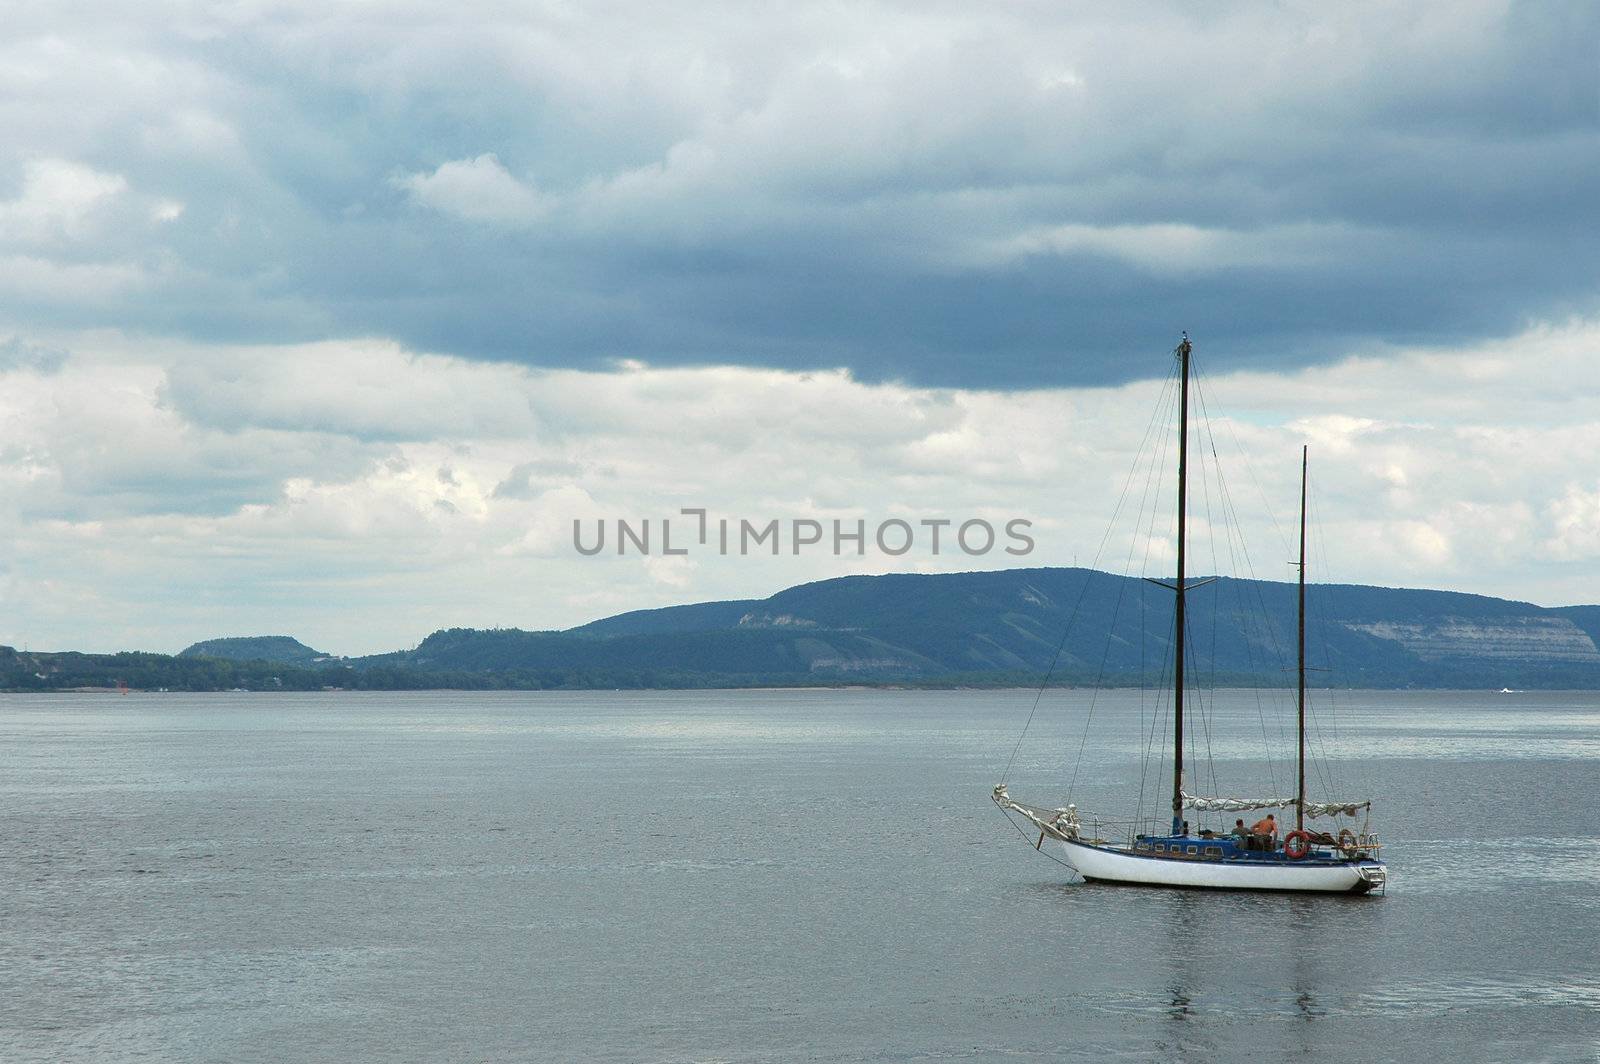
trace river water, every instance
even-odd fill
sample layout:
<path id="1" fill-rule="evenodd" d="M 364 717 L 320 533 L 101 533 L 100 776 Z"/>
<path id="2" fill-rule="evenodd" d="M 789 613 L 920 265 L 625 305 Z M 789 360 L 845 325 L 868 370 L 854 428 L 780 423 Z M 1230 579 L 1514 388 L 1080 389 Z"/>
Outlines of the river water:
<path id="1" fill-rule="evenodd" d="M 1600 829 L 1590 808 L 1600 784 L 1600 698 L 1592 694 L 1342 693 L 1323 706 L 1317 777 L 1372 795 L 1392 877 L 1385 897 L 1298 897 L 1147 890 L 1083 884 L 1020 838 L 988 800 L 1033 704 L 1034 692 L 747 691 L 664 693 L 481 693 L 0 696 L 0 1059 L 8 1061 L 578 1061 L 659 1062 L 1179 1060 L 1232 1061 L 1600 1061 Z M 1135 693 L 1049 693 L 1008 777 L 1013 795 L 1054 805 L 1076 773 L 1073 798 L 1086 809 L 1137 803 L 1145 719 Z M 1246 691 L 1213 698 L 1200 738 L 1225 792 L 1281 784 L 1260 759 L 1284 751 L 1283 723 Z"/>

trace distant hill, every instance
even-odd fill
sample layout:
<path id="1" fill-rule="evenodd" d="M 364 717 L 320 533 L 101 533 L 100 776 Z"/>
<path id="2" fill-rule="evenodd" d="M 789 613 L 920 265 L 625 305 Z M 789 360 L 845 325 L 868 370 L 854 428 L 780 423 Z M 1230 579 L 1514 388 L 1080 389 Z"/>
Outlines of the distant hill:
<path id="1" fill-rule="evenodd" d="M 606 636 L 689 632 L 710 630 L 735 626 L 743 615 L 763 600 L 750 599 L 712 602 L 629 612 L 598 620 L 570 630 L 567 634 Z"/>
<path id="2" fill-rule="evenodd" d="M 295 664 L 310 664 L 330 660 L 331 656 L 311 648 L 289 636 L 257 636 L 220 638 L 198 642 L 184 649 L 178 656 L 183 658 L 204 657 L 236 661 L 260 661 Z"/>
<path id="3" fill-rule="evenodd" d="M 1171 592 L 1143 580 L 1076 568 L 1041 568 L 988 572 L 843 577 L 789 588 L 766 599 L 705 603 L 621 614 L 563 632 L 454 629 L 436 632 L 411 652 L 382 656 L 386 666 L 534 677 L 565 669 L 573 674 L 677 685 L 768 683 L 1037 683 L 1048 671 L 1057 682 L 1123 684 L 1150 681 L 1163 675 L 1172 646 Z M 1600 687 L 1600 606 L 1552 608 L 1462 593 L 1343 585 L 1313 585 L 1309 610 L 1313 664 L 1330 670 L 1323 680 L 1343 686 Z M 1190 593 L 1191 662 L 1218 683 L 1279 683 L 1292 661 L 1296 589 L 1289 583 L 1223 578 Z"/>
<path id="4" fill-rule="evenodd" d="M 852 576 L 795 586 L 763 599 L 710 602 L 619 614 L 564 631 L 448 629 L 434 632 L 413 649 L 355 658 L 332 658 L 284 635 L 197 642 L 179 655 L 36 653 L 0 648 L 0 686 L 13 691 L 127 685 L 174 689 L 662 688 L 876 684 L 941 686 L 1057 683 L 1119 685 L 1162 682 L 1171 666 L 1172 593 L 1143 580 L 1076 568 L 1037 568 L 992 572 Z M 1347 585 L 1313 585 L 1308 628 L 1318 683 L 1347 687 L 1600 689 L 1600 605 L 1551 608 L 1463 593 Z M 1289 583 L 1222 578 L 1190 592 L 1190 665 L 1194 679 L 1224 685 L 1280 685 L 1294 662 L 1295 588 Z"/>

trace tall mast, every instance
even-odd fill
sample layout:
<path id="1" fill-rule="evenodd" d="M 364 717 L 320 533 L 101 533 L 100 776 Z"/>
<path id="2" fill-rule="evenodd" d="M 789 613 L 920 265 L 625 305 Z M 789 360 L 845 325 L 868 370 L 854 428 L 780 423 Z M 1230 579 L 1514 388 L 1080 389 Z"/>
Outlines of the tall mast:
<path id="1" fill-rule="evenodd" d="M 1182 367 L 1177 515 L 1177 569 L 1175 585 L 1175 667 L 1173 805 L 1172 835 L 1178 835 L 1182 828 L 1183 800 L 1183 730 L 1185 647 L 1185 582 L 1187 463 L 1189 384 L 1191 346 L 1185 331 L 1177 351 Z"/>
<path id="2" fill-rule="evenodd" d="M 1306 695 L 1306 492 L 1308 447 L 1302 446 L 1302 478 L 1300 508 L 1300 519 L 1298 599 L 1298 711 L 1297 715 L 1298 761 L 1296 812 L 1296 831 L 1304 831 L 1306 729 L 1305 715 Z"/>

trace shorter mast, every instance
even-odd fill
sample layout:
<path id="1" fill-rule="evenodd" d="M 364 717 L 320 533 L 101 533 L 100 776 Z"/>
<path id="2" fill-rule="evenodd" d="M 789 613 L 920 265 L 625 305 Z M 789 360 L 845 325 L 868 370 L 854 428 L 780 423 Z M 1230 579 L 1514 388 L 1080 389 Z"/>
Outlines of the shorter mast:
<path id="1" fill-rule="evenodd" d="M 1300 527 L 1298 576 L 1298 696 L 1297 709 L 1298 763 L 1296 809 L 1296 831 L 1304 831 L 1306 727 L 1305 711 L 1306 705 L 1306 514 L 1308 446 L 1302 446 L 1302 477 L 1300 507 Z"/>

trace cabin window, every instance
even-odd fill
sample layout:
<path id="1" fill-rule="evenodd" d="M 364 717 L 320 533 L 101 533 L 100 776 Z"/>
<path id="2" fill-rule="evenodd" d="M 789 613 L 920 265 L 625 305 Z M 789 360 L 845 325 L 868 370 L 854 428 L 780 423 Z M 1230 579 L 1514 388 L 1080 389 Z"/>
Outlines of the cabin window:
<path id="1" fill-rule="evenodd" d="M 1191 855 L 1199 854 L 1199 847 L 1195 845 L 1189 845 L 1187 848 L 1187 853 Z"/>
<path id="2" fill-rule="evenodd" d="M 1161 853 L 1165 853 L 1165 844 L 1156 843 L 1154 847 L 1155 852 Z"/>
<path id="3" fill-rule="evenodd" d="M 1220 857 L 1222 853 L 1221 847 L 1217 846 L 1207 846 L 1204 850 L 1205 855 L 1209 857 Z"/>

